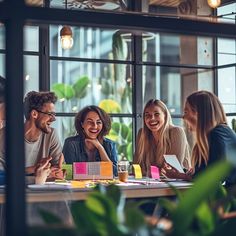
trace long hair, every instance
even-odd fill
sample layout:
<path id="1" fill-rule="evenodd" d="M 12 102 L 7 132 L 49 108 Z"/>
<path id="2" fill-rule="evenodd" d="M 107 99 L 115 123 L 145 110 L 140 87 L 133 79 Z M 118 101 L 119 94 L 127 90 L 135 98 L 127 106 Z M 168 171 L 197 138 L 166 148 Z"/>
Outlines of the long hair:
<path id="1" fill-rule="evenodd" d="M 197 112 L 196 136 L 196 142 L 193 148 L 192 155 L 192 165 L 193 167 L 198 164 L 200 166 L 203 160 L 207 166 L 207 162 L 208 164 L 209 150 L 208 135 L 211 130 L 215 127 L 220 124 L 226 124 L 227 122 L 226 116 L 222 105 L 217 96 L 210 92 L 206 91 L 197 91 L 188 96 L 185 103 L 188 103 L 193 111 Z"/>
<path id="2" fill-rule="evenodd" d="M 104 136 L 108 134 L 111 128 L 111 120 L 109 115 L 102 109 L 97 106 L 91 105 L 92 106 L 87 106 L 85 107 L 76 114 L 75 119 L 74 125 L 78 135 L 81 137 L 83 137 L 85 140 L 85 134 L 82 125 L 88 113 L 92 111 L 96 113 L 97 113 L 101 120 L 103 125 L 103 127 L 101 131 L 98 136 L 98 139 L 101 143 L 104 137 Z"/>
<path id="3" fill-rule="evenodd" d="M 172 122 L 170 114 L 166 106 L 163 102 L 159 100 L 151 99 L 146 104 L 144 108 L 143 115 L 143 127 L 140 134 L 138 141 L 137 139 L 137 144 L 135 154 L 137 158 L 137 162 L 140 164 L 145 163 L 146 168 L 149 166 L 151 161 L 155 161 L 155 164 L 156 162 L 158 166 L 161 166 L 163 162 L 163 154 L 165 154 L 170 148 L 170 134 L 169 130 L 172 125 Z M 164 114 L 165 120 L 163 125 L 158 132 L 159 132 L 159 142 L 155 144 L 155 140 L 152 133 L 145 123 L 145 116 L 144 116 L 147 108 L 151 107 L 152 106 L 156 106 L 160 108 L 163 112 Z"/>

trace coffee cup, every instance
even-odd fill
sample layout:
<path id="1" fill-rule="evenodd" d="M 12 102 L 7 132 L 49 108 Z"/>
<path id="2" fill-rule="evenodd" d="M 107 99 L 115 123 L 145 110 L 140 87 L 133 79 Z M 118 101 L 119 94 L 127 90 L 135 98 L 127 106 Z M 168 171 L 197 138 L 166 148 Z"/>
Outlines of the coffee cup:
<path id="1" fill-rule="evenodd" d="M 123 182 L 127 182 L 128 178 L 128 177 L 129 162 L 128 161 L 122 161 L 118 162 L 118 175 L 119 181 Z"/>

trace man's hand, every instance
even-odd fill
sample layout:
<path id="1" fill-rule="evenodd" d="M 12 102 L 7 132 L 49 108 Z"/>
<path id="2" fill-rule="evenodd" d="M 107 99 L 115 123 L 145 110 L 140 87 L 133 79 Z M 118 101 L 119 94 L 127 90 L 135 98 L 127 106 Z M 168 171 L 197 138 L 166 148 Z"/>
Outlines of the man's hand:
<path id="1" fill-rule="evenodd" d="M 51 168 L 51 163 L 49 161 L 52 159 L 50 158 L 44 158 L 47 160 L 41 164 L 38 163 L 37 168 L 35 170 L 35 184 L 44 184 L 51 171 L 50 166 Z"/>
<path id="2" fill-rule="evenodd" d="M 65 177 L 66 171 L 63 169 L 56 167 L 51 167 L 51 172 L 47 179 L 47 181 L 55 181 L 57 179 L 64 179 Z"/>

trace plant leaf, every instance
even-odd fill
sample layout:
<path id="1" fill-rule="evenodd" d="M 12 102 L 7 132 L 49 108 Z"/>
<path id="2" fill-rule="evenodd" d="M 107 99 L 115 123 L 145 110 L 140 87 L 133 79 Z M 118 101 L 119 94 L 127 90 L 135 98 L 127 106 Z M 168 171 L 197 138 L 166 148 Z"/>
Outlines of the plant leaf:
<path id="1" fill-rule="evenodd" d="M 50 224 L 62 224 L 62 220 L 59 217 L 52 213 L 43 209 L 39 209 L 39 213 L 44 221 L 45 223 Z"/>
<path id="2" fill-rule="evenodd" d="M 86 96 L 87 87 L 90 82 L 89 78 L 87 76 L 83 76 L 74 83 L 73 88 L 75 92 L 75 97 L 79 99 L 80 99 Z"/>
<path id="3" fill-rule="evenodd" d="M 219 161 L 206 169 L 202 174 L 197 177 L 193 187 L 185 192 L 184 197 L 179 203 L 176 209 L 172 214 L 172 218 L 174 225 L 174 230 L 173 235 L 183 235 L 185 234 L 193 219 L 197 209 L 200 204 L 208 197 L 216 192 L 218 184 L 226 177 L 232 168 L 229 162 L 223 161 Z M 207 184 L 205 183 L 207 179 Z"/>
<path id="4" fill-rule="evenodd" d="M 52 86 L 52 91 L 54 91 L 58 97 L 60 99 L 64 98 L 68 100 L 74 97 L 75 93 L 73 88 L 69 85 L 61 83 L 57 83 Z"/>

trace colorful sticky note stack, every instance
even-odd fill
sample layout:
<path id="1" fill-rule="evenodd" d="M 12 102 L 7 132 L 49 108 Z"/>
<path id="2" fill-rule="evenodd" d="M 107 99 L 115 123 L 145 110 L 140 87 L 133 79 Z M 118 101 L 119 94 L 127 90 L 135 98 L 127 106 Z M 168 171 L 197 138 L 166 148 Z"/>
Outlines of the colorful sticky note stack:
<path id="1" fill-rule="evenodd" d="M 73 179 L 113 179 L 113 171 L 112 162 L 74 162 L 73 165 Z"/>
<path id="2" fill-rule="evenodd" d="M 142 178 L 142 173 L 141 168 L 139 164 L 133 164 L 134 174 L 135 178 L 137 179 Z"/>

